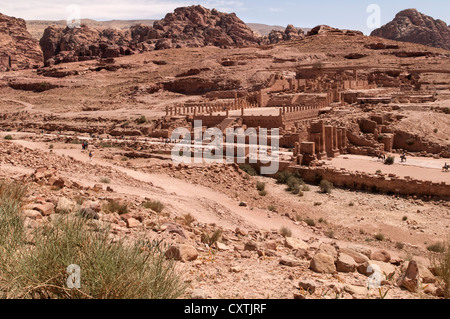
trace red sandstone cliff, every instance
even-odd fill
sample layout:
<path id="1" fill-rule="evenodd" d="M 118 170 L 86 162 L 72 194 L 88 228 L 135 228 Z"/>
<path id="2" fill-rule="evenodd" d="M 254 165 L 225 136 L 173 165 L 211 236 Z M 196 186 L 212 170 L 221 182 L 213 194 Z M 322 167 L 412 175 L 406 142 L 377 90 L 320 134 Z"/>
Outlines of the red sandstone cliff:
<path id="1" fill-rule="evenodd" d="M 421 44 L 445 49 L 450 50 L 450 28 L 443 20 L 436 20 L 419 12 L 415 9 L 407 9 L 398 13 L 392 21 L 378 29 L 374 30 L 371 34 L 371 36 L 376 36 L 388 39 Z"/>
<path id="2" fill-rule="evenodd" d="M 37 41 L 33 39 L 27 30 L 25 21 L 23 19 L 19 19 L 7 16 L 0 13 L 0 71 L 4 71 L 37 67 L 42 64 L 42 54 Z"/>
<path id="3" fill-rule="evenodd" d="M 201 6 L 179 7 L 172 13 L 167 14 L 165 18 L 154 23 L 153 27 L 138 25 L 131 27 L 129 31 L 123 32 L 111 29 L 99 30 L 91 29 L 86 26 L 70 29 L 51 26 L 46 29 L 40 43 L 43 51 L 46 64 L 51 64 L 63 62 L 70 62 L 99 57 L 114 57 L 133 53 L 137 51 L 143 51 L 187 47 L 201 47 L 209 45 L 224 47 L 237 46 L 243 46 L 259 44 L 260 40 L 246 24 L 233 13 L 229 14 L 207 9 Z"/>
<path id="4" fill-rule="evenodd" d="M 44 56 L 44 60 L 47 65 L 55 64 L 63 62 L 73 62 L 104 57 L 117 57 L 121 55 L 128 55 L 134 53 L 130 47 L 131 39 L 129 30 L 124 32 L 113 29 L 103 29 L 105 30 L 92 29 L 84 25 L 79 28 L 64 28 L 53 26 L 48 27 L 45 31 L 40 43 Z"/>

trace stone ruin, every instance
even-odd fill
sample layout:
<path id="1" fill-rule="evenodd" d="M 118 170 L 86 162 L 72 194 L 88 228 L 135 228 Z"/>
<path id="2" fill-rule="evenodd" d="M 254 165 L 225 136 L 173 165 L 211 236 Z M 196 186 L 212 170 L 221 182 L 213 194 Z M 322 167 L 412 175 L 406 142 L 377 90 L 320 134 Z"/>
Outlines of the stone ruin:
<path id="1" fill-rule="evenodd" d="M 309 135 L 307 141 L 296 142 L 293 155 L 294 155 L 294 161 L 296 165 L 310 165 L 313 161 L 326 159 L 327 158 L 334 158 L 347 151 L 347 142 L 346 129 L 330 125 L 325 125 L 323 120 L 311 122 L 308 131 Z"/>

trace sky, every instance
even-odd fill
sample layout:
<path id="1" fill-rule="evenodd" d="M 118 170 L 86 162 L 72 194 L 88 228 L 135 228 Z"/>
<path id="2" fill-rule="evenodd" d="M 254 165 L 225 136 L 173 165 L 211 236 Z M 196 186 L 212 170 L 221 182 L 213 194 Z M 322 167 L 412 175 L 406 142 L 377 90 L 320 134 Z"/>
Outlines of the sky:
<path id="1" fill-rule="evenodd" d="M 30 20 L 65 20 L 72 14 L 76 12 L 71 5 L 78 5 L 81 17 L 90 19 L 101 20 L 162 19 L 166 13 L 171 12 L 178 7 L 199 4 L 210 9 L 214 8 L 226 12 L 235 12 L 239 18 L 248 23 L 259 23 L 284 26 L 292 24 L 298 27 L 313 27 L 320 24 L 325 24 L 339 28 L 359 30 L 368 35 L 377 25 L 383 25 L 392 20 L 397 12 L 409 8 L 415 8 L 425 14 L 444 21 L 448 24 L 450 23 L 450 0 L 368 0 L 285 0 L 205 0 L 192 1 L 188 0 L 48 0 L 1 0 L 0 7 L 0 12 L 7 15 Z M 377 6 L 375 11 L 367 9 L 372 3 Z"/>

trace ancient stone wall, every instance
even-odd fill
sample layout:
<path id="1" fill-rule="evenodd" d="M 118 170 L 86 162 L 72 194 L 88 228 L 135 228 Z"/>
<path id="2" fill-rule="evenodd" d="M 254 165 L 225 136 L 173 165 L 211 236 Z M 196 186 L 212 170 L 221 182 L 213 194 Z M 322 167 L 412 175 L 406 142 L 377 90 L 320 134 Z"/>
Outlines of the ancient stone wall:
<path id="1" fill-rule="evenodd" d="M 414 135 L 407 132 L 401 131 L 395 131 L 393 142 L 393 149 L 400 149 L 412 152 L 424 152 L 433 154 L 437 154 L 442 153 L 444 156 L 449 150 L 450 152 L 450 147 L 448 147 L 422 140 L 422 139 Z"/>
<path id="2" fill-rule="evenodd" d="M 435 196 L 435 197 L 450 198 L 450 185 L 445 183 L 437 183 L 404 178 L 400 178 L 393 176 L 389 177 L 382 175 L 378 175 L 363 173 L 356 173 L 324 167 L 290 167 L 289 170 L 294 170 L 299 169 L 302 177 L 305 181 L 311 182 L 315 182 L 319 179 L 325 179 L 340 187 L 384 193 L 389 193 L 401 195 Z"/>

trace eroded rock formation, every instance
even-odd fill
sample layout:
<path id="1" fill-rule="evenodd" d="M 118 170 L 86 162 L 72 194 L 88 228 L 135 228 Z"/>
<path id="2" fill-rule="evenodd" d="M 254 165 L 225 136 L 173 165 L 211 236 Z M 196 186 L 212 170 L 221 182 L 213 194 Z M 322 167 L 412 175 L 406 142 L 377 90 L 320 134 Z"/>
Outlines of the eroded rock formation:
<path id="1" fill-rule="evenodd" d="M 131 42 L 130 31 L 125 32 L 113 29 L 106 29 L 102 30 L 92 29 L 84 25 L 79 28 L 64 28 L 53 26 L 48 27 L 45 31 L 40 43 L 44 56 L 45 65 L 57 64 L 63 62 L 73 62 L 99 58 L 118 57 L 122 55 L 129 55 L 135 52 L 130 46 Z"/>
<path id="2" fill-rule="evenodd" d="M 279 30 L 272 30 L 268 36 L 269 41 L 271 44 L 275 44 L 280 42 L 282 41 L 299 40 L 304 38 L 305 37 L 304 33 L 302 29 L 297 29 L 292 25 L 288 25 L 285 30 L 284 32 Z"/>
<path id="3" fill-rule="evenodd" d="M 27 30 L 25 21 L 23 19 L 19 19 L 7 16 L 0 13 L 0 71 L 3 71 L 39 67 L 42 62 L 42 54 L 37 41 L 33 39 Z"/>
<path id="4" fill-rule="evenodd" d="M 371 36 L 376 36 L 388 39 L 421 44 L 445 49 L 450 50 L 450 28 L 444 21 L 430 17 L 421 13 L 415 9 L 407 9 L 398 13 L 392 21 L 378 29 L 374 30 L 371 34 Z"/>

